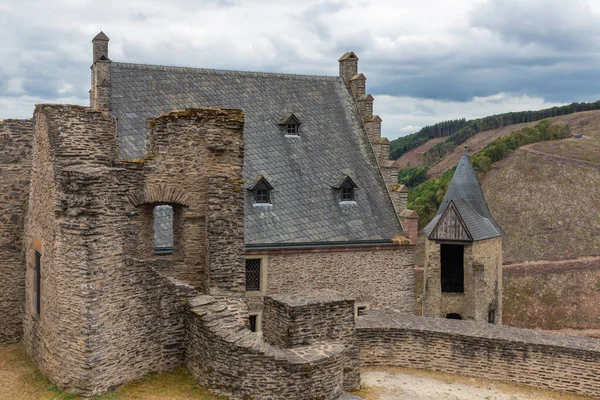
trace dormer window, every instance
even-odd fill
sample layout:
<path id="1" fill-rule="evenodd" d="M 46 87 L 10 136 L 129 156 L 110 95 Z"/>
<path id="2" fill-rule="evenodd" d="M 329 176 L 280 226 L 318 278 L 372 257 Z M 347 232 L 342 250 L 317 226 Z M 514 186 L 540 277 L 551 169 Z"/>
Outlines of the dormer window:
<path id="1" fill-rule="evenodd" d="M 264 177 L 260 177 L 255 185 L 249 190 L 253 192 L 254 198 L 254 205 L 271 205 L 271 193 L 270 193 L 273 188 L 269 183 Z"/>
<path id="2" fill-rule="evenodd" d="M 280 123 L 283 127 L 284 132 L 286 136 L 299 136 L 299 132 L 300 122 L 297 116 L 292 113 L 284 115 L 280 120 Z"/>
<path id="3" fill-rule="evenodd" d="M 333 188 L 339 190 L 339 198 L 341 203 L 355 202 L 355 190 L 357 186 L 352 179 L 348 176 L 344 176 L 341 181 L 338 185 Z"/>
<path id="4" fill-rule="evenodd" d="M 341 201 L 354 201 L 354 185 L 350 182 L 347 180 L 343 185 L 341 188 Z"/>

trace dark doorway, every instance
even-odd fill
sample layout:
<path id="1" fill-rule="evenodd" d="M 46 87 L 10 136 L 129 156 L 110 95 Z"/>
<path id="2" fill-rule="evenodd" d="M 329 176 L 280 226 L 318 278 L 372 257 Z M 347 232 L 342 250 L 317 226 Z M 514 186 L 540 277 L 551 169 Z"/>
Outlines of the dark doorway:
<path id="1" fill-rule="evenodd" d="M 446 319 L 453 319 L 462 320 L 462 316 L 461 318 L 460 314 L 455 313 L 451 313 L 446 315 Z"/>
<path id="2" fill-rule="evenodd" d="M 257 315 L 250 315 L 249 317 L 250 331 L 255 332 L 257 331 Z"/>
<path id="3" fill-rule="evenodd" d="M 464 293 L 464 246 L 460 245 L 442 244 L 440 257 L 441 259 L 441 288 L 442 292 L 459 293 Z"/>

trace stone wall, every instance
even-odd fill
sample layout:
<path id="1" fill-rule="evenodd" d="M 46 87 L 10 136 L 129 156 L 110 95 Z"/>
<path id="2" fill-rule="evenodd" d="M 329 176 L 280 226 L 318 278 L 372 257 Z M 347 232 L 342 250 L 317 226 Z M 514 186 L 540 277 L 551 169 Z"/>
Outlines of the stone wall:
<path id="1" fill-rule="evenodd" d="M 464 247 L 464 293 L 442 293 L 441 288 L 441 272 L 440 245 L 431 240 L 425 240 L 425 259 L 423 305 L 423 316 L 444 318 L 447 314 L 454 313 L 461 315 L 462 319 L 466 319 L 484 323 L 488 323 L 488 312 L 493 309 L 495 323 L 502 323 L 502 237 L 468 243 Z"/>
<path id="2" fill-rule="evenodd" d="M 274 400 L 337 399 L 343 394 L 344 355 L 346 347 L 342 344 L 331 341 L 315 342 L 311 344 L 290 349 L 282 349 L 266 343 L 261 336 L 248 330 L 246 304 L 238 299 L 218 298 L 204 295 L 190 300 L 186 328 L 187 337 L 186 364 L 191 373 L 201 384 L 221 391 L 231 396 L 232 399 L 270 399 Z"/>
<path id="3" fill-rule="evenodd" d="M 25 210 L 29 192 L 29 182 L 33 135 L 33 120 L 5 120 L 0 122 L 0 205 L 0 271 L 0 336 L 0 344 L 16 342 L 22 338 L 23 331 L 22 322 L 25 299 L 25 269 L 23 263 L 24 256 L 22 243 L 23 225 Z"/>
<path id="4" fill-rule="evenodd" d="M 292 294 L 284 294 L 268 296 L 265 300 L 262 322 L 263 326 L 263 336 L 268 343 L 284 348 L 291 348 L 306 345 L 317 342 L 331 340 L 344 344 L 346 348 L 344 366 L 344 389 L 349 390 L 360 388 L 360 376 L 358 350 L 355 339 L 354 318 L 354 299 L 334 290 L 320 290 L 318 291 L 311 291 L 296 295 Z"/>
<path id="5" fill-rule="evenodd" d="M 267 290 L 265 294 L 288 293 L 300 293 L 307 290 L 330 289 L 338 291 L 353 297 L 357 303 L 364 303 L 373 308 L 393 308 L 401 312 L 412 313 L 413 307 L 413 277 L 414 271 L 413 246 L 394 244 L 376 249 L 372 247 L 357 247 L 342 249 L 307 249 L 291 251 L 267 252 Z M 247 251 L 246 258 L 252 258 L 259 251 Z"/>
<path id="6" fill-rule="evenodd" d="M 24 235 L 27 255 L 25 337 L 26 348 L 44 375 L 67 391 L 89 396 L 152 373 L 183 364 L 183 308 L 177 294 L 194 292 L 195 288 L 225 292 L 240 296 L 243 289 L 243 206 L 241 186 L 243 113 L 235 110 L 207 109 L 172 113 L 153 122 L 151 136 L 154 152 L 141 160 L 122 162 L 117 157 L 116 120 L 108 114 L 85 107 L 39 105 L 35 113 L 35 150 L 29 207 Z M 153 236 L 146 231 L 152 224 L 152 205 L 177 204 L 175 230 L 183 233 L 174 239 L 180 250 L 170 258 L 157 257 L 152 250 Z M 35 250 L 42 254 L 41 314 L 35 313 Z M 206 217 L 206 232 L 190 227 Z M 193 190 L 206 192 L 206 197 L 195 197 L 191 187 L 185 185 L 201 185 Z M 173 288 L 174 276 L 191 280 Z M 177 152 L 175 158 L 165 149 L 172 144 Z M 191 256 L 206 257 L 198 264 Z M 191 167 L 186 162 L 203 162 Z"/>
<path id="7" fill-rule="evenodd" d="M 600 340 L 585 337 L 565 335 L 473 322 L 401 315 L 397 313 L 368 311 L 364 317 L 358 318 L 356 329 L 362 366 L 396 366 L 425 369 L 517 383 L 593 396 L 600 394 Z"/>

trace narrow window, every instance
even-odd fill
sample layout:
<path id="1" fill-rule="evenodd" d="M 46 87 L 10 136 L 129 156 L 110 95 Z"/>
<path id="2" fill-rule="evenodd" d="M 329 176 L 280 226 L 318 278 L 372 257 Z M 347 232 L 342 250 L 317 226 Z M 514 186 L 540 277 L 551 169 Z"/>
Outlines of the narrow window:
<path id="1" fill-rule="evenodd" d="M 255 202 L 258 203 L 269 204 L 270 202 L 270 190 L 268 186 L 263 182 L 256 187 L 255 192 Z"/>
<path id="2" fill-rule="evenodd" d="M 341 201 L 354 201 L 354 187 L 351 182 L 346 181 L 342 186 L 341 189 Z"/>
<path id="3" fill-rule="evenodd" d="M 297 135 L 298 133 L 298 125 L 294 123 L 288 123 L 287 125 L 287 129 L 286 133 L 289 135 Z"/>
<path id="4" fill-rule="evenodd" d="M 261 289 L 260 283 L 261 279 L 261 259 L 246 259 L 246 291 L 260 291 Z"/>
<path id="5" fill-rule="evenodd" d="M 488 311 L 488 323 L 492 323 L 491 324 L 495 323 L 495 309 L 494 311 L 493 309 Z"/>
<path id="6" fill-rule="evenodd" d="M 250 331 L 255 332 L 257 332 L 257 315 L 250 315 L 249 318 Z"/>
<path id="7" fill-rule="evenodd" d="M 365 306 L 361 306 L 357 307 L 357 316 L 361 316 L 364 315 L 365 312 L 367 307 Z"/>
<path id="8" fill-rule="evenodd" d="M 36 251 L 35 254 L 35 306 L 36 314 L 40 316 L 41 310 L 41 254 Z"/>
<path id="9" fill-rule="evenodd" d="M 462 320 L 462 318 L 460 314 L 455 313 L 451 313 L 446 315 L 446 319 L 453 319 Z"/>
<path id="10" fill-rule="evenodd" d="M 458 245 L 442 244 L 440 253 L 441 263 L 441 288 L 442 292 L 451 293 L 464 293 L 464 245 Z"/>
<path id="11" fill-rule="evenodd" d="M 169 205 L 162 205 L 154 207 L 154 253 L 164 255 L 173 253 L 173 240 L 174 236 L 173 229 L 173 207 Z"/>

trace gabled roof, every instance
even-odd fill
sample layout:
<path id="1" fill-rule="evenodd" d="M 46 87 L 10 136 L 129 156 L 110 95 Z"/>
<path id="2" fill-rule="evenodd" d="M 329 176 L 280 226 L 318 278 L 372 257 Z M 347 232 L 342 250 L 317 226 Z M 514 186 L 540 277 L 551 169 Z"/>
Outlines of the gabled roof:
<path id="1" fill-rule="evenodd" d="M 432 235 L 446 210 L 450 206 L 456 207 L 459 216 L 464 223 L 473 240 L 482 240 L 504 235 L 504 232 L 492 217 L 488 207 L 475 171 L 471 163 L 466 147 L 436 215 L 424 229 L 425 234 L 431 239 L 444 239 L 440 237 L 433 237 Z"/>
<path id="2" fill-rule="evenodd" d="M 265 184 L 270 191 L 271 189 L 272 191 L 273 187 L 264 177 L 260 176 L 256 181 L 254 185 L 250 188 L 247 190 L 254 191 L 255 191 L 259 185 L 264 184 Z"/>
<path id="3" fill-rule="evenodd" d="M 342 177 L 337 184 L 332 187 L 335 189 L 339 189 L 349 184 L 354 188 L 358 188 L 358 187 L 355 182 L 354 182 L 350 176 L 346 176 Z"/>
<path id="4" fill-rule="evenodd" d="M 245 112 L 244 136 L 245 152 L 243 174 L 248 187 L 260 176 L 265 176 L 273 184 L 272 199 L 273 206 L 267 210 L 253 207 L 251 192 L 245 191 L 245 239 L 247 244 L 268 244 L 389 240 L 403 232 L 373 154 L 352 94 L 341 77 L 309 76 L 141 65 L 112 62 L 111 67 L 111 113 L 118 118 L 118 134 L 121 157 L 136 158 L 145 155 L 146 119 L 178 109 L 209 106 L 241 109 Z M 356 193 L 357 206 L 340 208 L 337 193 L 331 189 L 333 180 L 345 169 L 352 170 L 352 180 L 362 189 Z M 281 135 L 280 118 L 291 110 L 302 122 L 302 137 L 290 138 Z"/>
<path id="5" fill-rule="evenodd" d="M 106 35 L 104 32 L 100 31 L 93 39 L 92 41 L 108 41 L 110 40 Z"/>
<path id="6" fill-rule="evenodd" d="M 350 59 L 359 61 L 359 59 L 355 54 L 354 52 L 346 52 L 346 53 L 342 55 L 338 61 L 342 61 Z"/>
<path id="7" fill-rule="evenodd" d="M 280 123 L 281 125 L 285 125 L 293 123 L 299 125 L 301 124 L 298 118 L 295 114 L 291 113 L 287 113 L 280 119 Z"/>

